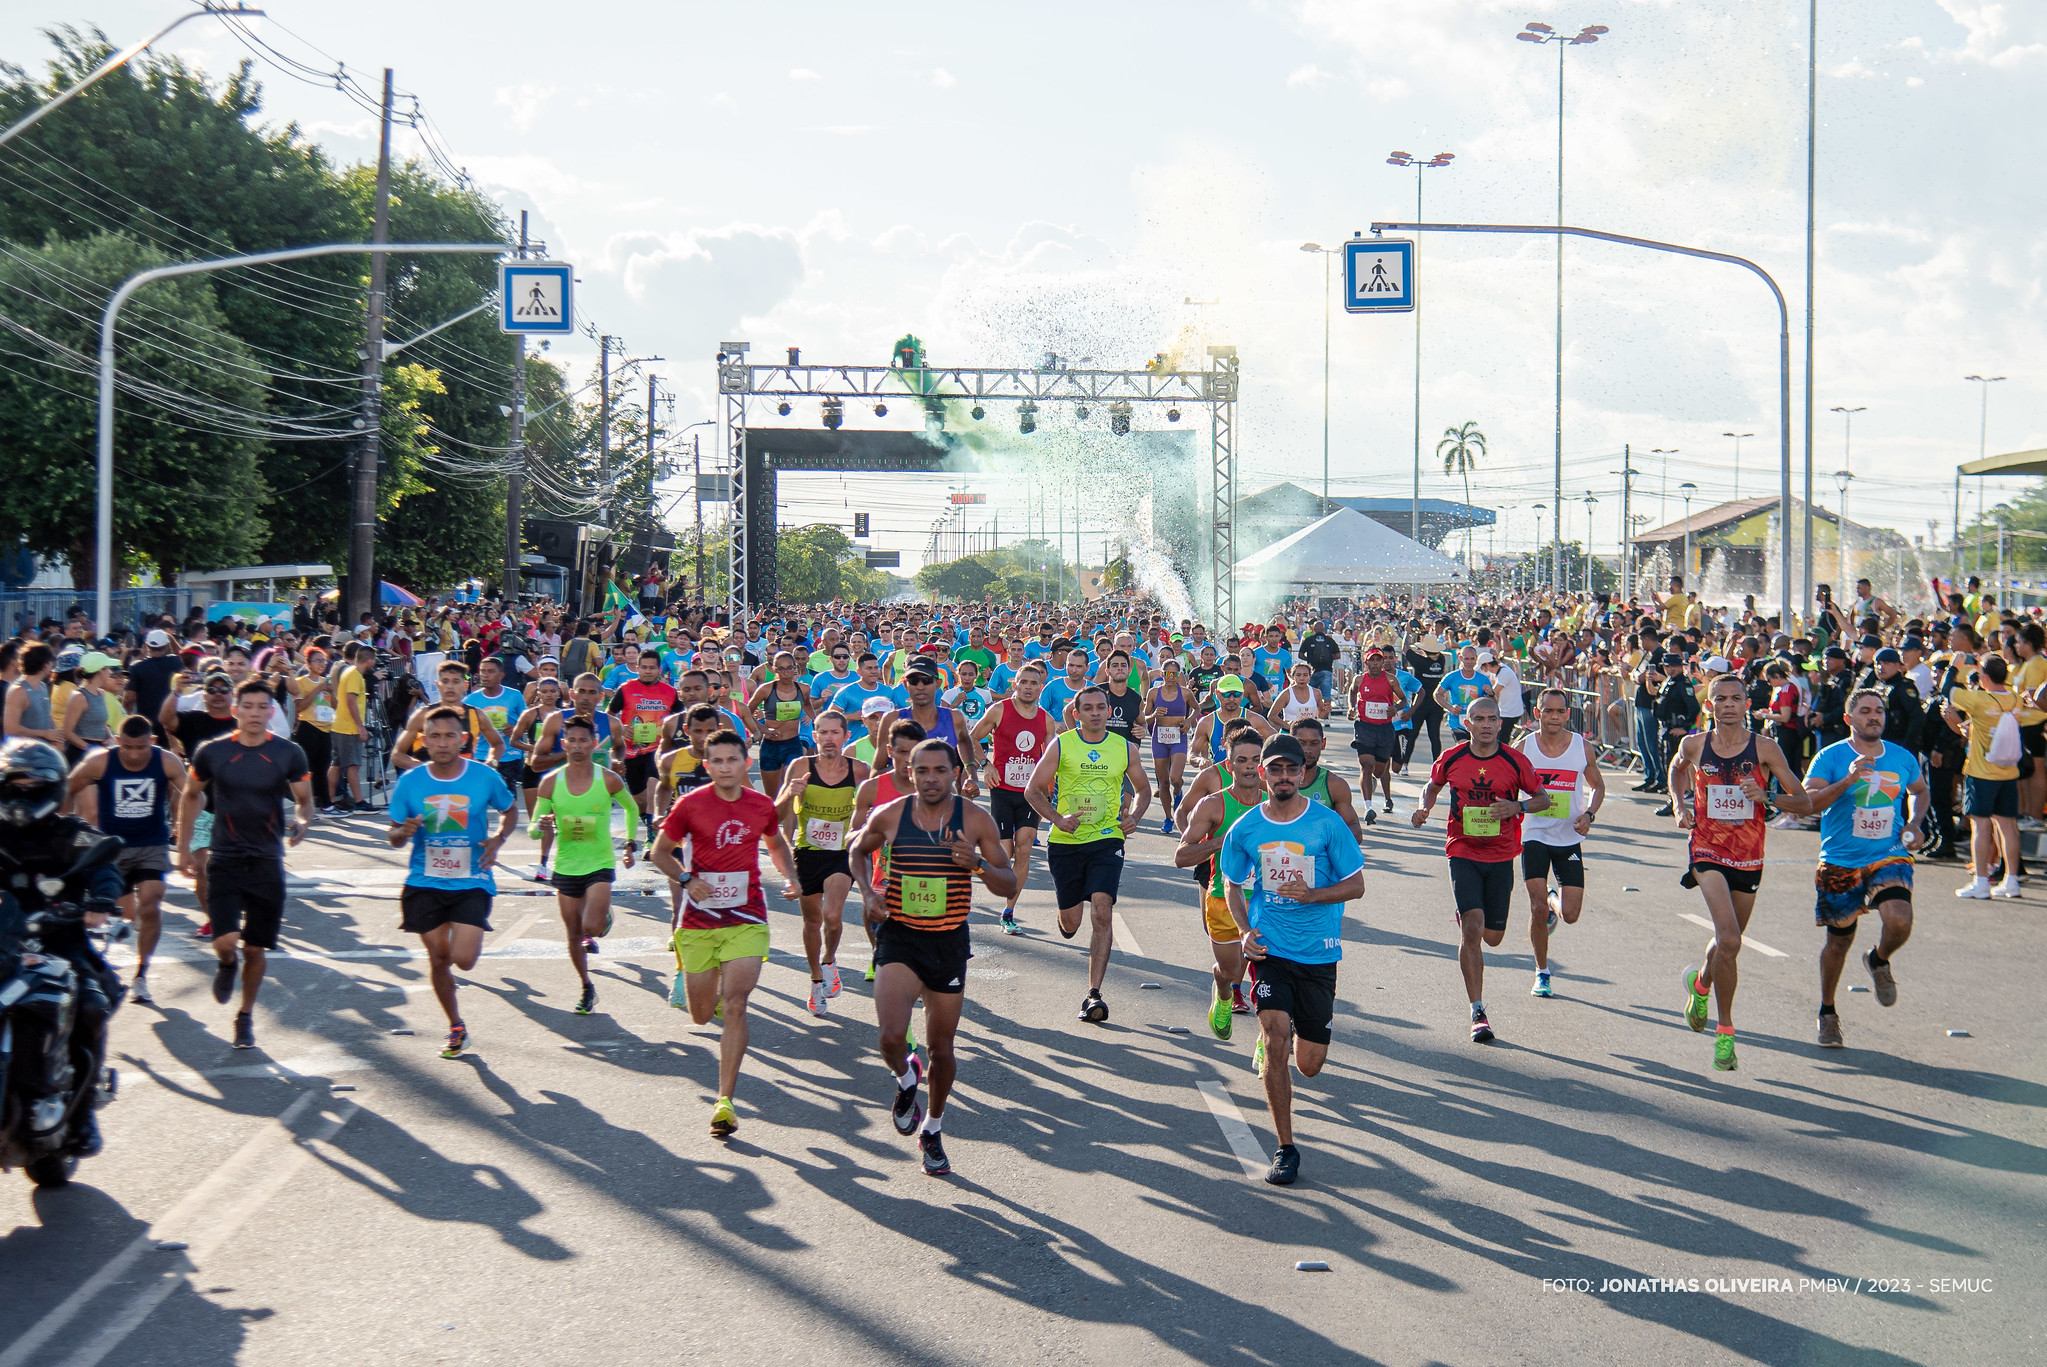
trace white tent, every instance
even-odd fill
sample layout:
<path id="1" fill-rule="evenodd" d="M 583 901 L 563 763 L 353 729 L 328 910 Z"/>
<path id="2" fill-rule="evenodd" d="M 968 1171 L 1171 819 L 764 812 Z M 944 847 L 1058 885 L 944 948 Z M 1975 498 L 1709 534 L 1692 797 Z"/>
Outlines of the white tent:
<path id="1" fill-rule="evenodd" d="M 1247 580 L 1308 585 L 1442 584 L 1466 578 L 1462 564 L 1394 531 L 1360 512 L 1344 507 L 1235 564 L 1236 573 Z"/>

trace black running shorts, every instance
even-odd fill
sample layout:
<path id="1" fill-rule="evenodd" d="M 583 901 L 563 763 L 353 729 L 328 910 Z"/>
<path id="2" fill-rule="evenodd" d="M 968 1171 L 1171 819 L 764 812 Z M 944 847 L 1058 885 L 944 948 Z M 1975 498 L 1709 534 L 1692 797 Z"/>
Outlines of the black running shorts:
<path id="1" fill-rule="evenodd" d="M 877 969 L 892 963 L 904 964 L 915 972 L 926 991 L 936 993 L 963 994 L 968 960 L 972 957 L 969 930 L 965 924 L 949 930 L 931 931 L 907 927 L 900 921 L 892 918 L 882 922 L 877 930 L 874 960 Z"/>
<path id="2" fill-rule="evenodd" d="M 1514 884 L 1515 862 L 1512 858 L 1496 861 L 1480 861 L 1454 856 L 1449 859 L 1457 915 L 1476 910 L 1483 913 L 1484 926 L 1488 931 L 1503 932 L 1507 926 Z"/>
<path id="3" fill-rule="evenodd" d="M 490 931 L 491 894 L 479 888 L 453 889 L 406 886 L 401 891 L 401 932 L 419 935 L 450 923 L 472 926 L 485 931 Z"/>
<path id="4" fill-rule="evenodd" d="M 256 949 L 275 950 L 286 898 L 283 859 L 224 857 L 215 854 L 208 863 L 209 891 L 205 910 L 211 921 L 214 939 L 240 932 L 243 943 Z"/>
<path id="5" fill-rule="evenodd" d="M 1560 887 L 1579 888 L 1584 887 L 1584 867 L 1580 845 L 1552 845 L 1524 839 L 1522 855 L 1523 881 L 1546 881 L 1553 872 Z"/>
<path id="6" fill-rule="evenodd" d="M 1013 838 L 1020 829 L 1038 830 L 1042 818 L 1023 793 L 995 786 L 990 791 L 990 810 L 1000 838 L 1006 840 Z"/>
<path id="7" fill-rule="evenodd" d="M 1112 903 L 1117 899 L 1125 855 L 1125 841 L 1112 837 L 1078 844 L 1048 843 L 1046 860 L 1054 882 L 1057 908 L 1087 906 L 1095 893 L 1106 893 Z"/>
<path id="8" fill-rule="evenodd" d="M 826 880 L 835 874 L 851 877 L 847 851 L 810 849 L 798 847 L 793 852 L 799 890 L 802 896 L 818 896 L 824 892 Z"/>
<path id="9" fill-rule="evenodd" d="M 1295 1033 L 1302 1039 L 1326 1047 L 1331 1041 L 1338 964 L 1306 964 L 1269 955 L 1262 959 L 1249 960 L 1254 1010 L 1261 1012 L 1272 1010 L 1286 1013 L 1291 1019 Z"/>

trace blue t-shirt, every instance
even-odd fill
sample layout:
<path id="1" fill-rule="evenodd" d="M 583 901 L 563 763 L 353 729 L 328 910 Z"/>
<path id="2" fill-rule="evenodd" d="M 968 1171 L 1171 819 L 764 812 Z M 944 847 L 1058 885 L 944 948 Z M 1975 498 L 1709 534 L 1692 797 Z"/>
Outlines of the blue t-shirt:
<path id="1" fill-rule="evenodd" d="M 1269 651 L 1261 647 L 1253 651 L 1253 673 L 1268 681 L 1265 686 L 1269 689 L 1282 686 L 1293 664 L 1293 657 L 1290 651 L 1283 647 L 1277 652 Z"/>
<path id="2" fill-rule="evenodd" d="M 1041 642 L 1034 640 L 1026 643 L 1023 654 L 1025 662 L 1050 655 L 1049 643 Z"/>
<path id="3" fill-rule="evenodd" d="M 1872 771 L 1854 784 L 1821 815 L 1821 862 L 1841 868 L 1859 868 L 1907 853 L 1902 842 L 1908 816 L 1907 791 L 1920 778 L 1920 764 L 1912 753 L 1886 740 L 1882 754 L 1874 760 Z M 1808 777 L 1827 784 L 1841 781 L 1858 755 L 1851 741 L 1840 741 L 1821 748 L 1808 770 Z"/>
<path id="4" fill-rule="evenodd" d="M 1070 685 L 1066 675 L 1062 674 L 1046 684 L 1041 692 L 1039 705 L 1049 711 L 1054 719 L 1055 727 L 1065 727 L 1064 716 L 1066 707 L 1073 702 L 1083 688 L 1096 686 L 1084 680 L 1080 686 Z"/>
<path id="5" fill-rule="evenodd" d="M 1453 727 L 1462 731 L 1463 715 L 1470 702 L 1478 698 L 1490 684 L 1482 673 L 1465 674 L 1460 670 L 1446 674 L 1440 685 L 1450 696 L 1450 711 Z"/>
<path id="6" fill-rule="evenodd" d="M 1272 956 L 1307 964 L 1335 963 L 1342 958 L 1341 924 L 1344 903 L 1300 903 L 1278 897 L 1266 888 L 1267 873 L 1291 864 L 1304 872 L 1311 865 L 1310 885 L 1323 888 L 1346 879 L 1363 867 L 1360 845 L 1333 809 L 1311 801 L 1304 812 L 1289 822 L 1275 822 L 1266 815 L 1263 804 L 1246 813 L 1229 829 L 1221 854 L 1222 878 L 1244 887 L 1251 927 L 1259 932 Z"/>
<path id="7" fill-rule="evenodd" d="M 1012 689 L 1015 675 L 1007 662 L 999 663 L 990 675 L 985 685 L 989 692 L 997 697 L 1004 696 Z"/>
<path id="8" fill-rule="evenodd" d="M 1420 681 L 1411 673 L 1405 669 L 1396 669 L 1395 674 L 1398 682 L 1404 693 L 1412 702 L 1421 691 Z M 1405 719 L 1395 719 L 1394 726 L 1397 731 L 1414 730 L 1414 721 Z"/>
<path id="9" fill-rule="evenodd" d="M 629 666 L 621 663 L 610 666 L 600 677 L 601 686 L 608 690 L 615 689 L 624 683 L 638 677 L 637 666 Z"/>
<path id="10" fill-rule="evenodd" d="M 861 709 L 868 698 L 879 697 L 889 700 L 894 711 L 909 706 L 906 689 L 899 685 L 882 685 L 870 690 L 856 678 L 833 695 L 831 705 L 844 712 L 849 720 L 849 734 L 848 747 L 867 736 L 869 730 L 861 719 Z"/>
<path id="11" fill-rule="evenodd" d="M 512 807 L 514 795 L 492 766 L 467 759 L 459 776 L 446 782 L 435 778 L 429 765 L 419 765 L 401 774 L 391 794 L 388 814 L 392 824 L 401 824 L 416 816 L 425 817 L 414 837 L 406 886 L 451 890 L 477 889 L 496 892 L 491 870 L 479 867 L 481 847 L 493 837 L 492 814 Z"/>
<path id="12" fill-rule="evenodd" d="M 524 709 L 524 702 L 521 694 L 514 689 L 502 688 L 495 699 L 481 690 L 473 691 L 464 698 L 465 705 L 475 708 L 485 714 L 500 733 L 501 742 L 491 753 L 491 763 L 502 763 L 510 753 L 507 739 L 511 730 Z"/>

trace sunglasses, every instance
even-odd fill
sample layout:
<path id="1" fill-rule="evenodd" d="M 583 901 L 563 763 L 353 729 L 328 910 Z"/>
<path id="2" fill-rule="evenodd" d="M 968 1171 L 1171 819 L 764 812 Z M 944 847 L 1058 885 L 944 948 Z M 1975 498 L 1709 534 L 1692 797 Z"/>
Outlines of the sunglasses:
<path id="1" fill-rule="evenodd" d="M 233 690 L 231 685 L 209 685 L 203 690 L 208 694 L 219 694 L 224 695 L 232 693 Z"/>

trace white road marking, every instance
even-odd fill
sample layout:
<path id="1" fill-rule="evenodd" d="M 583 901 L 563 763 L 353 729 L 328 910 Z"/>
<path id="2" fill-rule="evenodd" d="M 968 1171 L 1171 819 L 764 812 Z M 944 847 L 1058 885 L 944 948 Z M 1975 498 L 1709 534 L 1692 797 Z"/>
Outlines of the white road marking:
<path id="1" fill-rule="evenodd" d="M 358 1109 L 352 1102 L 339 1102 L 302 1137 L 291 1129 L 322 1096 L 308 1091 L 246 1143 L 165 1214 L 0 1354 L 0 1367 L 25 1367 L 26 1363 L 56 1361 L 38 1351 L 111 1286 L 119 1283 L 145 1254 L 154 1254 L 159 1239 L 184 1240 L 189 1247 L 184 1252 L 157 1255 L 166 1260 L 166 1266 L 123 1288 L 124 1303 L 111 1307 L 98 1318 L 99 1329 L 63 1362 L 63 1367 L 95 1367 L 217 1250 L 311 1158 L 304 1145 L 330 1139 Z"/>
<path id="2" fill-rule="evenodd" d="M 1112 929 L 1115 942 L 1121 945 L 1129 956 L 1141 958 L 1146 957 L 1128 923 L 1120 911 L 1112 911 Z"/>
<path id="3" fill-rule="evenodd" d="M 1743 948 L 1753 949 L 1766 956 L 1777 958 L 1789 957 L 1785 952 L 1762 943 L 1744 934 L 1742 938 Z M 1693 913 L 1679 913 L 1683 918 L 1709 930 L 1717 929 L 1710 919 Z"/>
<path id="4" fill-rule="evenodd" d="M 1212 1081 L 1199 1081 L 1197 1087 L 1219 1126 L 1226 1141 L 1239 1159 L 1248 1177 L 1262 1179 L 1271 1161 L 1239 1110 L 1220 1083 Z"/>

